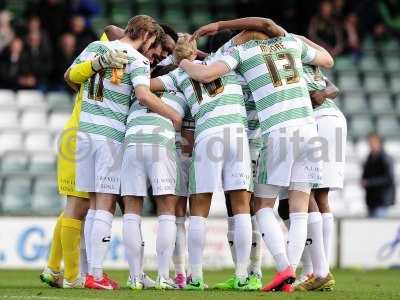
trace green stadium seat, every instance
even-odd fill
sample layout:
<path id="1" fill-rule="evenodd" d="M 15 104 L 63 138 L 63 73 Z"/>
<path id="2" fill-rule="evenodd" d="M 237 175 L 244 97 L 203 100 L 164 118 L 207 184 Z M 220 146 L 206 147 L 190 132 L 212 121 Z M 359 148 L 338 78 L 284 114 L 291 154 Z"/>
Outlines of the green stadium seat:
<path id="1" fill-rule="evenodd" d="M 361 82 L 359 76 L 357 72 L 340 72 L 338 75 L 338 85 L 341 90 L 346 91 L 356 91 L 361 90 Z"/>
<path id="2" fill-rule="evenodd" d="M 22 172 L 26 171 L 28 162 L 28 157 L 27 153 L 10 152 L 4 154 L 1 161 L 1 173 L 7 173 Z"/>
<path id="3" fill-rule="evenodd" d="M 393 93 L 400 93 L 400 73 L 391 73 L 390 76 L 390 91 Z M 398 69 L 397 71 L 399 71 Z"/>
<path id="4" fill-rule="evenodd" d="M 175 23 L 179 20 L 186 20 L 187 18 L 184 13 L 183 9 L 168 8 L 164 13 L 163 18 L 163 20 L 167 23 Z"/>
<path id="5" fill-rule="evenodd" d="M 138 3 L 137 10 L 138 8 L 138 14 L 143 14 L 152 16 L 157 19 L 160 15 L 160 9 L 158 4 L 153 1 L 145 1 L 147 2 L 141 1 L 142 2 Z"/>
<path id="6" fill-rule="evenodd" d="M 181 7 L 184 3 L 186 1 L 182 0 L 161 0 L 161 1 L 164 5 L 164 6 L 168 8 L 169 7 L 173 7 L 173 6 L 177 7 Z"/>
<path id="7" fill-rule="evenodd" d="M 372 120 L 371 117 L 367 116 L 353 116 L 351 119 L 350 123 L 349 134 L 354 138 L 366 137 L 368 134 L 374 130 L 374 125 Z"/>
<path id="8" fill-rule="evenodd" d="M 384 61 L 385 69 L 390 72 L 398 72 L 400 69 L 400 60 L 397 53 L 395 54 L 397 55 L 388 55 L 384 56 Z"/>
<path id="9" fill-rule="evenodd" d="M 62 197 L 58 194 L 56 182 L 53 178 L 48 179 L 46 178 L 37 178 L 33 188 L 32 205 L 32 210 L 35 214 L 44 215 L 55 215 L 59 213 L 62 207 Z"/>
<path id="10" fill-rule="evenodd" d="M 382 62 L 379 61 L 376 56 L 372 56 L 368 55 L 363 58 L 360 63 L 359 66 L 360 69 L 365 72 L 369 72 L 378 71 L 382 69 Z"/>
<path id="11" fill-rule="evenodd" d="M 66 110 L 71 111 L 72 105 L 72 98 L 69 94 L 62 92 L 50 92 L 47 94 L 47 98 L 48 108 L 54 110 Z"/>
<path id="12" fill-rule="evenodd" d="M 369 92 L 386 92 L 388 87 L 386 83 L 386 80 L 383 74 L 384 73 L 372 73 L 370 74 L 365 74 L 364 83 L 364 89 Z"/>
<path id="13" fill-rule="evenodd" d="M 199 27 L 207 24 L 211 22 L 212 22 L 212 17 L 208 11 L 199 11 L 196 10 L 192 11 L 192 16 L 191 21 L 194 26 Z"/>
<path id="14" fill-rule="evenodd" d="M 349 56 L 343 56 L 335 59 L 335 64 L 334 66 L 335 70 L 340 71 L 350 71 L 355 69 L 354 66 L 354 60 Z"/>
<path id="15" fill-rule="evenodd" d="M 377 114 L 388 113 L 392 113 L 394 112 L 392 100 L 389 93 L 374 93 L 370 95 L 370 109 L 372 113 Z"/>
<path id="16" fill-rule="evenodd" d="M 5 107 L 5 108 L 9 107 L 13 107 L 16 106 L 15 97 L 15 93 L 11 90 L 4 89 L 0 89 L 0 107 Z"/>
<path id="17" fill-rule="evenodd" d="M 399 43 L 394 39 L 390 39 L 390 40 L 381 44 L 380 43 L 380 47 L 383 51 L 388 52 L 392 52 L 394 53 L 399 51 L 400 50 Z"/>
<path id="18" fill-rule="evenodd" d="M 104 27 L 105 27 L 111 23 L 104 17 L 95 17 L 91 19 L 92 26 L 99 37 L 104 31 Z"/>
<path id="19" fill-rule="evenodd" d="M 32 153 L 29 166 L 29 171 L 33 173 L 55 173 L 56 171 L 56 159 L 54 155 L 55 154 L 44 152 L 38 152 L 36 153 Z"/>
<path id="20" fill-rule="evenodd" d="M 377 133 L 384 137 L 397 137 L 399 136 L 400 128 L 399 122 L 396 116 L 379 116 L 377 122 Z"/>
<path id="21" fill-rule="evenodd" d="M 364 93 L 347 93 L 343 96 L 342 107 L 345 114 L 357 114 L 363 113 L 365 114 L 369 112 L 366 97 L 362 94 Z"/>
<path id="22" fill-rule="evenodd" d="M 22 215 L 30 213 L 30 204 L 29 200 L 31 195 L 31 183 L 30 179 L 24 178 L 16 178 L 10 177 L 5 180 L 4 186 L 4 195 L 2 203 L 3 211 L 4 213 Z"/>

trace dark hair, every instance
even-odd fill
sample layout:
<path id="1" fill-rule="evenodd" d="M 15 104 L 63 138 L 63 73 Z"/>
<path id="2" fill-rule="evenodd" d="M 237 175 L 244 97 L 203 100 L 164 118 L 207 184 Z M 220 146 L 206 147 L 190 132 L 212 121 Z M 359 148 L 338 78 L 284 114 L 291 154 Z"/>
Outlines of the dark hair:
<path id="1" fill-rule="evenodd" d="M 171 65 L 161 66 L 156 66 L 152 72 L 151 73 L 151 78 L 155 78 L 169 73 L 177 68 L 177 66 L 173 64 L 169 64 Z"/>
<path id="2" fill-rule="evenodd" d="M 165 33 L 165 34 L 169 35 L 176 43 L 178 40 L 178 35 L 176 31 L 168 25 L 164 24 L 160 24 L 160 26 L 161 26 Z"/>
<path id="3" fill-rule="evenodd" d="M 208 52 L 210 53 L 215 52 L 227 42 L 236 35 L 236 32 L 235 32 L 231 30 L 222 30 L 217 33 L 209 38 L 207 44 Z"/>

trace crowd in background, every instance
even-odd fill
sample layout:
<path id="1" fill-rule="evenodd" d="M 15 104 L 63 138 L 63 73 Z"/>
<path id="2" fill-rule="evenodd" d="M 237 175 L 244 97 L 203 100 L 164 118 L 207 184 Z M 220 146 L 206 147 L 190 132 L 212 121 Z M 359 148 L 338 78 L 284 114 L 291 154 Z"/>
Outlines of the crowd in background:
<path id="1" fill-rule="evenodd" d="M 98 38 L 91 26 L 90 19 L 103 13 L 102 8 L 95 0 L 34 0 L 26 1 L 25 15 L 20 19 L 13 17 L 12 13 L 6 9 L 7 3 L 14 0 L 0 0 L 0 88 L 56 90 L 65 89 L 63 81 L 63 74 L 74 58 L 88 43 Z M 236 6 L 237 17 L 250 16 L 258 16 L 269 17 L 281 24 L 289 31 L 308 35 L 311 39 L 325 47 L 335 56 L 345 54 L 351 54 L 356 59 L 362 56 L 361 47 L 363 39 L 367 36 L 371 36 L 378 41 L 382 41 L 400 37 L 400 0 L 332 0 L 312 1 L 290 0 L 273 1 L 249 0 L 236 0 L 231 3 Z"/>

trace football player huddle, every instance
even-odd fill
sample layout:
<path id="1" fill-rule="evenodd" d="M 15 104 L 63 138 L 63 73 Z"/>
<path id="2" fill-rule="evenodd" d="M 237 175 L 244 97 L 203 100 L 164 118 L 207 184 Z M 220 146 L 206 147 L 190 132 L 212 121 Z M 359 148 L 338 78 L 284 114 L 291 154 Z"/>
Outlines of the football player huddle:
<path id="1" fill-rule="evenodd" d="M 110 246 L 113 217 L 118 203 L 123 214 L 123 242 L 129 267 L 128 287 L 134 290 L 146 288 L 200 290 L 207 288 L 203 276 L 203 251 L 206 240 L 206 225 L 213 193 L 224 191 L 228 218 L 227 237 L 235 267 L 233 277 L 213 287 L 219 289 L 277 291 L 287 292 L 319 290 L 332 291 L 336 283 L 329 269 L 330 251 L 332 245 L 333 219 L 328 200 L 329 191 L 343 188 L 344 151 L 346 139 L 346 120 L 334 102 L 338 90 L 321 72 L 320 67 L 332 68 L 334 61 L 325 49 L 302 36 L 287 32 L 270 19 L 252 17 L 212 23 L 199 28 L 194 34 L 177 33 L 167 25 L 160 25 L 151 16 L 139 15 L 130 19 L 125 29 L 108 25 L 101 39 L 88 45 L 65 73 L 65 80 L 77 93 L 74 111 L 61 137 L 58 164 L 58 181 L 60 193 L 67 196 L 67 206 L 57 220 L 47 265 L 39 278 L 52 287 L 117 290 L 119 284 L 103 272 L 103 263 Z M 156 246 L 158 275 L 155 281 L 144 273 L 144 239 L 141 227 L 143 200 L 150 195 L 154 197 L 158 219 Z M 266 285 L 262 286 L 261 249 L 262 239 L 274 260 L 277 273 Z M 213 53 L 207 54 L 198 50 L 196 40 L 203 36 L 211 36 Z M 278 212 L 288 229 L 287 239 L 273 208 L 279 200 Z M 170 277 L 170 262 L 174 264 L 175 277 Z M 301 262 L 302 274 L 295 274 Z M 184 225 L 188 215 L 188 229 Z"/>

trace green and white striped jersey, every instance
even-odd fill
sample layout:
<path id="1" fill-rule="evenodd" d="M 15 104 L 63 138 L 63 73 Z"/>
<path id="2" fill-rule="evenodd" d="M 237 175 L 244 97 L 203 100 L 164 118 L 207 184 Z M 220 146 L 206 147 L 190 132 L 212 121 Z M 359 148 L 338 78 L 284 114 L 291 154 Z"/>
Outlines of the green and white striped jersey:
<path id="1" fill-rule="evenodd" d="M 299 126 L 315 122 L 312 113 L 312 107 L 306 83 L 303 77 L 303 63 L 308 63 L 313 60 L 316 54 L 316 50 L 310 47 L 299 39 L 290 34 L 283 37 L 278 37 L 266 40 L 253 40 L 239 46 L 232 47 L 226 51 L 219 59 L 228 65 L 230 69 L 238 71 L 245 79 L 248 84 L 254 99 L 259 120 L 261 126 L 262 134 L 266 134 L 271 131 L 286 127 Z"/>
<path id="2" fill-rule="evenodd" d="M 130 105 L 131 107 L 134 91 L 134 87 L 141 85 L 150 86 L 150 65 L 148 60 L 136 50 L 125 43 L 117 41 L 107 42 L 97 41 L 90 44 L 79 56 L 73 63 L 76 64 L 115 49 L 124 50 L 127 52 L 129 62 L 123 71 L 121 82 L 118 85 L 111 82 L 113 69 L 108 68 L 97 73 L 84 83 L 82 98 L 82 104 L 80 117 L 79 130 L 86 133 L 92 138 L 96 140 L 105 140 L 107 138 L 119 143 L 123 143 L 126 130 L 126 122 Z"/>
<path id="3" fill-rule="evenodd" d="M 146 107 L 142 105 L 136 100 L 131 107 L 129 111 L 129 115 L 127 121 L 127 129 L 125 139 L 126 145 L 139 144 L 157 145 L 175 149 L 175 144 L 176 140 L 175 133 L 175 129 L 171 120 L 151 111 Z M 189 110 L 184 97 L 181 93 L 170 91 L 172 92 L 165 92 L 160 95 L 161 100 L 176 111 L 182 118 L 187 115 Z"/>
<path id="4" fill-rule="evenodd" d="M 254 100 L 250 89 L 244 77 L 239 73 L 235 71 L 238 81 L 242 88 L 244 99 L 247 117 L 248 125 L 247 131 L 248 139 L 250 140 L 261 139 L 261 130 L 259 121 Z M 233 39 L 231 39 L 215 52 L 215 58 L 219 55 L 224 55 L 222 54 L 230 49 L 228 48 L 234 47 Z"/>
<path id="5" fill-rule="evenodd" d="M 312 92 L 318 90 L 322 90 L 326 88 L 326 83 L 323 75 L 319 67 L 314 66 L 310 65 L 304 65 L 303 67 L 304 73 L 304 77 L 306 81 L 309 92 Z M 340 109 L 336 105 L 334 101 L 330 99 L 326 99 L 320 106 L 314 108 L 314 117 L 319 117 L 325 115 L 338 115 L 342 116 Z"/>
<path id="6" fill-rule="evenodd" d="M 232 72 L 208 84 L 202 84 L 191 79 L 186 72 L 179 68 L 168 74 L 158 77 L 162 82 L 166 90 L 179 91 L 184 94 L 191 111 L 192 116 L 195 120 L 195 140 L 213 133 L 221 131 L 228 127 L 230 128 L 247 127 L 247 122 L 242 90 L 240 85 L 237 80 L 236 75 Z M 195 63 L 201 63 L 199 60 Z"/>

